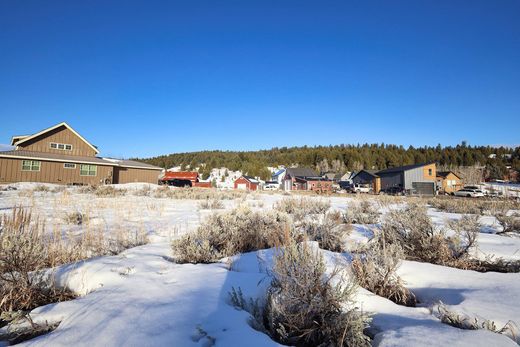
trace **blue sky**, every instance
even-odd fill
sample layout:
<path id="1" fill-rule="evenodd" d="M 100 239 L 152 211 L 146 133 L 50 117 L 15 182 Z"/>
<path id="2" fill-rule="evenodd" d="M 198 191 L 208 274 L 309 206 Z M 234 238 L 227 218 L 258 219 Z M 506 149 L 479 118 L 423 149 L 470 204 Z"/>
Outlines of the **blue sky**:
<path id="1" fill-rule="evenodd" d="M 376 1 L 133 1 L 0 1 L 0 143 L 8 143 L 11 135 L 35 132 L 64 120 L 101 149 L 103 155 L 124 157 L 145 156 L 209 149 L 251 150 L 283 146 L 376 142 L 411 145 L 453 145 L 465 140 L 472 144 L 520 144 L 520 0 Z"/>

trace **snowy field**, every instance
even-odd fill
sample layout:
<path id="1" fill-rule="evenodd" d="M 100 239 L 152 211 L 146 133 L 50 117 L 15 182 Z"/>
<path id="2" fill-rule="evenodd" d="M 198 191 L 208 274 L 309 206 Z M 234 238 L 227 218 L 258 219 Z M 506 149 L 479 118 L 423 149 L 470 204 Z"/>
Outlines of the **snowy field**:
<path id="1" fill-rule="evenodd" d="M 30 314 L 35 323 L 60 323 L 54 331 L 27 341 L 23 345 L 48 346 L 269 346 L 278 344 L 249 325 L 249 313 L 230 306 L 229 293 L 232 288 L 241 288 L 245 296 L 254 298 L 263 295 L 269 282 L 267 273 L 272 264 L 273 250 L 269 249 L 234 256 L 232 267 L 228 258 L 214 264 L 176 264 L 172 259 L 171 241 L 180 235 L 194 231 L 208 215 L 245 204 L 256 210 L 271 209 L 274 203 L 286 197 L 281 194 L 247 194 L 240 198 L 222 201 L 225 209 L 212 211 L 199 208 L 199 201 L 133 195 L 132 191 L 142 189 L 142 185 L 122 185 L 129 190 L 124 196 L 104 197 L 78 192 L 79 188 L 68 188 L 64 191 L 52 192 L 33 191 L 35 184 L 14 184 L 15 190 L 0 191 L 0 214 L 8 213 L 17 205 L 29 208 L 44 221 L 48 231 L 80 234 L 85 226 L 68 224 L 63 218 L 73 210 L 88 214 L 90 225 L 101 227 L 107 232 L 124 229 L 141 230 L 147 233 L 150 243 L 129 249 L 115 256 L 103 256 L 56 268 L 58 283 L 81 295 L 76 299 L 35 308 Z M 484 330 L 464 330 L 442 323 L 432 312 L 432 307 L 442 301 L 450 310 L 468 317 L 494 321 L 499 328 L 511 321 L 520 323 L 520 273 L 479 272 L 404 260 L 397 272 L 420 302 L 416 307 L 401 306 L 361 288 L 356 291 L 358 306 L 372 315 L 370 326 L 372 346 L 517 346 L 516 342 L 504 335 Z M 499 257 L 509 260 L 520 260 L 520 238 L 493 234 L 500 228 L 493 217 L 483 216 L 480 221 L 483 225 L 478 241 L 478 247 L 471 252 L 474 258 Z M 372 234 L 366 225 L 356 225 L 348 240 L 352 247 L 366 242 Z M 449 219 L 459 219 L 461 215 L 428 209 L 428 213 L 436 224 L 445 225 Z M 345 211 L 352 197 L 333 197 L 329 199 L 333 210 Z M 330 269 L 339 258 L 349 259 L 349 253 L 336 253 L 322 250 Z"/>

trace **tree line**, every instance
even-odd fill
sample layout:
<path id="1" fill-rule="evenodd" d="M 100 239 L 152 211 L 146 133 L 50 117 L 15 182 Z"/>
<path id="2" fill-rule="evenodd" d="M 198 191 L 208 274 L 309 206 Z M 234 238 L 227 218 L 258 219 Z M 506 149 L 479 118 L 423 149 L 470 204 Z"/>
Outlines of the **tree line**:
<path id="1" fill-rule="evenodd" d="M 267 150 L 249 151 L 221 151 L 217 150 L 168 154 L 150 158 L 135 159 L 164 168 L 179 166 L 184 170 L 197 168 L 206 178 L 212 168 L 225 167 L 234 171 L 239 170 L 249 175 L 267 179 L 271 176 L 267 167 L 288 166 L 300 166 L 311 167 L 320 173 L 331 172 L 342 173 L 348 171 L 358 171 L 362 169 L 383 169 L 391 167 L 430 162 L 435 162 L 444 168 L 455 169 L 461 167 L 470 167 L 474 166 L 483 168 L 487 178 L 502 179 L 509 166 L 520 171 L 520 147 L 515 148 L 483 146 L 470 146 L 463 142 L 456 146 L 441 146 L 407 147 L 388 144 L 370 144 L 292 147 L 276 147 Z"/>

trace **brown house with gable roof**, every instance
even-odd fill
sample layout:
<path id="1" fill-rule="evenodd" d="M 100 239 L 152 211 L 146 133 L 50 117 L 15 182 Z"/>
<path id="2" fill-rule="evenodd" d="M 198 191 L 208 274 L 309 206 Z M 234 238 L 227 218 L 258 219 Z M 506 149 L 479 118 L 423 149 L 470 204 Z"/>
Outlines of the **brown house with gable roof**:
<path id="1" fill-rule="evenodd" d="M 99 150 L 85 139 L 66 123 L 63 122 L 32 135 L 12 136 L 11 145 L 15 146 L 14 150 L 6 151 L 0 151 L 0 183 L 23 182 L 39 182 L 65 184 L 88 184 L 92 185 L 136 182 L 157 183 L 159 174 L 162 168 L 139 162 L 133 161 L 98 157 Z"/>

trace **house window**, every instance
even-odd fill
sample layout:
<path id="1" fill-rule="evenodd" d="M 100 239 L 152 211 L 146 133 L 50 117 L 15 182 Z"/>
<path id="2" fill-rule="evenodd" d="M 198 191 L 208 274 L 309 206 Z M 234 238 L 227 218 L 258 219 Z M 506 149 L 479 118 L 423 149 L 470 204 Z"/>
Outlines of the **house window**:
<path id="1" fill-rule="evenodd" d="M 80 167 L 80 176 L 96 176 L 97 174 L 97 166 L 95 165 L 91 165 L 81 164 Z"/>
<path id="2" fill-rule="evenodd" d="M 22 163 L 22 171 L 40 171 L 41 162 L 40 161 L 30 160 L 23 160 Z"/>
<path id="3" fill-rule="evenodd" d="M 76 168 L 76 164 L 72 163 L 64 163 L 64 168 L 67 169 L 74 169 Z"/>
<path id="4" fill-rule="evenodd" d="M 55 143 L 50 143 L 50 147 L 51 149 L 66 150 L 70 151 L 72 150 L 72 146 L 71 144 Z"/>
<path id="5" fill-rule="evenodd" d="M 431 176 L 432 176 L 432 169 L 428 169 L 428 175 Z"/>

